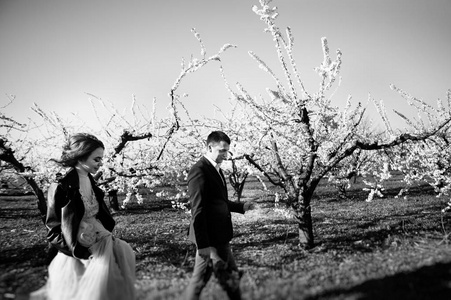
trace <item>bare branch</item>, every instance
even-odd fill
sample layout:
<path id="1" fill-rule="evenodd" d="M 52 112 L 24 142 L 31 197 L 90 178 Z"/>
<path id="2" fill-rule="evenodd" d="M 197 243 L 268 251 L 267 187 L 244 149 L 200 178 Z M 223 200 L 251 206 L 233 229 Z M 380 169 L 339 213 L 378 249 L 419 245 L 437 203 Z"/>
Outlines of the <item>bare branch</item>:
<path id="1" fill-rule="evenodd" d="M 263 174 L 273 185 L 281 187 L 286 191 L 286 190 L 285 186 L 281 180 L 277 181 L 273 181 L 275 180 L 270 176 L 270 174 L 265 171 L 253 158 L 251 155 L 245 154 L 244 153 L 244 158 L 253 166 Z"/>
<path id="2" fill-rule="evenodd" d="M 149 133 L 145 133 L 140 135 L 134 135 L 132 134 L 128 131 L 124 131 L 120 138 L 121 141 L 119 143 L 114 149 L 114 153 L 113 157 L 120 153 L 125 147 L 128 142 L 151 138 L 153 134 Z"/>
<path id="3" fill-rule="evenodd" d="M 386 143 L 380 143 L 377 141 L 370 143 L 365 142 L 357 141 L 353 147 L 359 148 L 363 150 L 375 150 L 389 148 L 394 146 L 399 145 L 407 141 L 422 141 L 427 139 L 430 137 L 435 135 L 449 123 L 451 122 L 451 118 L 444 122 L 435 129 L 418 135 L 414 135 L 409 133 L 404 133 L 399 135 L 391 141 Z"/>
<path id="4" fill-rule="evenodd" d="M 273 137 L 271 137 L 271 148 L 274 158 L 275 162 L 275 166 L 277 171 L 285 182 L 287 182 L 291 181 L 291 177 L 287 172 L 284 166 L 280 157 L 277 144 Z"/>

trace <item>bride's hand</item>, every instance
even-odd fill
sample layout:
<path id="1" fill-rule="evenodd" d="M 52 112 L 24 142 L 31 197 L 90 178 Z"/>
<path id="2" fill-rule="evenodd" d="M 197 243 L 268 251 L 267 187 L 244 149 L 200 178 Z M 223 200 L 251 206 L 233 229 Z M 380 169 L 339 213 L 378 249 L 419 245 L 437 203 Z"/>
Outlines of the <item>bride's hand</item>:
<path id="1" fill-rule="evenodd" d="M 96 237 L 94 233 L 92 232 L 84 232 L 80 234 L 80 239 L 79 241 L 83 246 L 88 247 L 95 243 L 96 239 Z"/>
<path id="2" fill-rule="evenodd" d="M 90 224 L 83 221 L 80 223 L 79 230 L 78 241 L 82 246 L 89 247 L 93 245 L 96 241 L 96 235 L 94 231 L 94 225 Z"/>

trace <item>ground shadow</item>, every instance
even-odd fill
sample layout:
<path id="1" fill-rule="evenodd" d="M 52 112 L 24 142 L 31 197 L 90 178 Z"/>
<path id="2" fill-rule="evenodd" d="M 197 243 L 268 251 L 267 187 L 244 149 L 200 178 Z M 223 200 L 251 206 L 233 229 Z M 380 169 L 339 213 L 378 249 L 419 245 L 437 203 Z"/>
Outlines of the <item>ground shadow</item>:
<path id="1" fill-rule="evenodd" d="M 3 250 L 0 254 L 0 263 L 3 267 L 7 267 L 14 266 L 21 263 L 27 262 L 30 267 L 40 266 L 46 264 L 47 260 L 48 252 L 48 246 L 44 244 L 37 244 L 24 248 L 19 247 L 8 249 Z"/>
<path id="2" fill-rule="evenodd" d="M 364 185 L 360 184 L 354 184 L 351 188 L 346 190 L 344 193 L 340 193 L 338 189 L 328 189 L 322 190 L 319 188 L 316 190 L 312 200 L 318 201 L 317 200 L 334 202 L 341 201 L 345 200 L 362 201 L 367 199 L 369 192 L 363 189 Z M 430 184 L 424 183 L 420 183 L 411 186 L 401 195 L 399 194 L 402 188 L 398 186 L 394 187 L 391 187 L 390 184 L 386 184 L 382 193 L 384 196 L 384 198 L 393 198 L 397 196 L 402 196 L 400 197 L 406 196 L 411 197 L 429 195 L 436 195 L 434 188 Z"/>
<path id="3" fill-rule="evenodd" d="M 411 272 L 404 272 L 378 279 L 370 280 L 350 288 L 339 288 L 325 291 L 312 297 L 308 297 L 307 300 L 320 299 L 351 299 L 368 300 L 391 299 L 407 299 L 411 300 L 424 299 L 451 299 L 451 263 L 438 263 L 434 265 L 423 267 Z"/>

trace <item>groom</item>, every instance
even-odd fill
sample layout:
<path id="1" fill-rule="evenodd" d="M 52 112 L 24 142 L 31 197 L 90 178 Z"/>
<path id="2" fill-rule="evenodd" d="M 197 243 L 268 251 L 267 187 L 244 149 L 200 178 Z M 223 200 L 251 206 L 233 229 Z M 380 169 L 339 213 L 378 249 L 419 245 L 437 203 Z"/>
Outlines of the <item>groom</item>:
<path id="1" fill-rule="evenodd" d="M 228 200 L 226 181 L 220 166 L 224 159 L 226 159 L 229 151 L 230 139 L 223 131 L 213 131 L 208 135 L 206 143 L 207 147 L 207 152 L 191 169 L 188 175 L 188 189 L 190 196 L 192 218 L 189 231 L 189 239 L 196 244 L 197 249 L 193 274 L 186 291 L 186 299 L 199 299 L 200 294 L 210 278 L 213 272 L 221 285 L 231 299 L 241 299 L 239 287 L 239 273 L 229 243 L 233 236 L 231 212 L 243 213 L 253 208 L 253 204 L 232 202 Z"/>

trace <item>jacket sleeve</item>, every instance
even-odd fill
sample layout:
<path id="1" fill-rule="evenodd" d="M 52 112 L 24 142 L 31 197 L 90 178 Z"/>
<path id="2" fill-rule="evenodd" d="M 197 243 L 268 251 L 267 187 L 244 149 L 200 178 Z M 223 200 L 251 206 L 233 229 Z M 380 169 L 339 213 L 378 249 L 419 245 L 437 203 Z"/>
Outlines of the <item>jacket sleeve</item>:
<path id="1" fill-rule="evenodd" d="M 52 183 L 49 188 L 47 196 L 48 207 L 47 208 L 47 213 L 45 223 L 48 230 L 47 239 L 50 244 L 58 250 L 68 255 L 73 256 L 63 236 L 61 228 L 61 216 L 62 206 L 64 206 L 64 201 L 66 201 L 65 193 L 60 185 L 56 183 Z"/>
<path id="2" fill-rule="evenodd" d="M 244 203 L 232 202 L 234 201 L 227 200 L 229 210 L 232 212 L 244 214 L 245 213 L 244 208 Z"/>
<path id="3" fill-rule="evenodd" d="M 192 229 L 194 230 L 194 234 L 197 247 L 200 249 L 205 248 L 210 246 L 210 240 L 208 234 L 207 218 L 206 214 L 205 199 L 205 176 L 202 171 L 200 167 L 194 167 L 190 172 L 188 176 L 188 188 L 190 195 L 191 208 L 192 220 Z"/>

